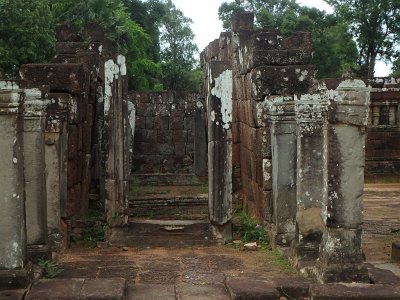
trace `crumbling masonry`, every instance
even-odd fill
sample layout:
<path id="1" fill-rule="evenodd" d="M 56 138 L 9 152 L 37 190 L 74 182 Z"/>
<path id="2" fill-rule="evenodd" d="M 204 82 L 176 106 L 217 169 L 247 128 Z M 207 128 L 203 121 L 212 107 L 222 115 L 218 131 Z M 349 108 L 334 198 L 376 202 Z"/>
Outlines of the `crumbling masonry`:
<path id="1" fill-rule="evenodd" d="M 85 40 L 78 36 L 67 26 L 60 27 L 57 34 L 57 46 L 55 58 L 48 64 L 23 65 L 21 71 L 22 81 L 0 81 L 1 118 L 0 123 L 1 157 L 2 207 L 0 218 L 0 286 L 24 286 L 29 279 L 30 267 L 28 261 L 40 257 L 51 257 L 62 247 L 68 246 L 70 233 L 75 221 L 87 213 L 89 202 L 89 192 L 98 193 L 105 204 L 108 224 L 112 227 L 122 225 L 127 221 L 127 202 L 126 198 L 127 180 L 130 169 L 127 149 L 132 142 L 132 131 L 130 127 L 134 120 L 133 107 L 128 104 L 125 58 L 121 55 L 114 55 L 109 43 L 104 37 L 103 29 L 92 23 L 85 30 Z"/>
<path id="2" fill-rule="evenodd" d="M 253 14 L 241 14 L 233 17 L 232 34 L 223 34 L 206 48 L 202 55 L 206 88 L 209 144 L 210 221 L 225 234 L 230 223 L 232 212 L 232 191 L 242 197 L 242 203 L 255 216 L 269 224 L 271 237 L 275 245 L 290 247 L 293 262 L 305 271 L 310 272 L 324 282 L 341 281 L 368 281 L 367 274 L 362 265 L 361 234 L 365 155 L 365 135 L 368 118 L 370 91 L 363 81 L 352 79 L 330 82 L 330 88 L 323 82 L 316 81 L 314 67 L 309 64 L 312 57 L 311 37 L 309 33 L 298 32 L 285 39 L 278 30 L 253 30 Z"/>
<path id="3" fill-rule="evenodd" d="M 67 247 L 71 230 L 88 209 L 89 194 L 98 194 L 105 208 L 111 238 L 114 228 L 126 225 L 128 221 L 127 189 L 132 169 L 137 177 L 146 174 L 164 175 L 173 183 L 189 178 L 209 178 L 209 216 L 214 235 L 220 239 L 231 239 L 231 222 L 234 203 L 242 204 L 255 217 L 269 225 L 272 243 L 277 246 L 286 247 L 293 262 L 302 270 L 324 282 L 350 281 L 368 281 L 361 246 L 362 207 L 365 165 L 371 178 L 378 176 L 381 170 L 390 175 L 398 176 L 400 170 L 399 119 L 399 82 L 394 79 L 378 79 L 371 81 L 351 79 L 316 81 L 314 68 L 310 63 L 313 54 L 310 33 L 298 32 L 285 39 L 278 30 L 253 30 L 253 14 L 244 13 L 234 16 L 231 33 L 224 33 L 204 50 L 200 58 L 204 73 L 204 90 L 202 95 L 178 92 L 150 93 L 127 93 L 125 56 L 116 55 L 100 28 L 93 24 L 87 26 L 84 40 L 67 26 L 59 27 L 55 58 L 48 64 L 22 65 L 20 81 L 0 81 L 0 178 L 1 186 L 0 237 L 0 287 L 25 286 L 29 280 L 31 266 L 29 262 L 40 256 L 55 255 L 60 247 Z"/>

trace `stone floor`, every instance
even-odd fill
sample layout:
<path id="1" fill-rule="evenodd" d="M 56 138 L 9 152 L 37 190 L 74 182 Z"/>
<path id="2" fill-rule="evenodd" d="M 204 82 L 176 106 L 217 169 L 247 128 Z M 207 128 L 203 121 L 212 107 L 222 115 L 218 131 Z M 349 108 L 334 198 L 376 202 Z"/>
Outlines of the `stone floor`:
<path id="1" fill-rule="evenodd" d="M 365 252 L 372 284 L 345 284 L 321 285 L 304 278 L 291 268 L 286 263 L 277 252 L 261 250 L 257 251 L 244 251 L 238 246 L 214 245 L 203 247 L 181 248 L 123 248 L 113 247 L 93 249 L 72 248 L 65 252 L 60 262 L 63 271 L 53 280 L 44 279 L 37 282 L 28 290 L 0 292 L 0 300 L 11 299 L 45 300 L 56 299 L 70 300 L 75 299 L 107 300 L 120 299 L 187 299 L 192 300 L 215 299 L 344 299 L 400 299 L 400 265 L 390 261 L 390 249 L 392 240 L 400 240 L 400 184 L 395 185 L 366 185 L 365 196 L 363 248 Z"/>
<path id="2" fill-rule="evenodd" d="M 365 186 L 364 205 L 363 247 L 367 262 L 382 263 L 386 264 L 390 263 L 392 241 L 400 241 L 400 184 L 368 184 Z M 400 265 L 397 263 L 399 277 L 400 275 Z"/>

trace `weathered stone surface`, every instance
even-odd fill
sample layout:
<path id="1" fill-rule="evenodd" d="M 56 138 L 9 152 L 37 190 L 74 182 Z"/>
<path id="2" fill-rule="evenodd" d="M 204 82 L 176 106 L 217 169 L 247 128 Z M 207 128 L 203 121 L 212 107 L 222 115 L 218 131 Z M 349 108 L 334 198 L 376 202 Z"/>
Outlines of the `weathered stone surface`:
<path id="1" fill-rule="evenodd" d="M 273 198 L 275 234 L 277 243 L 283 245 L 290 245 L 295 235 L 296 201 L 296 169 L 297 145 L 296 126 L 294 114 L 294 102 L 275 98 L 269 103 L 270 109 L 271 137 L 272 159 L 272 184 Z"/>
<path id="2" fill-rule="evenodd" d="M 315 70 L 312 66 L 304 65 L 295 65 L 291 66 L 271 66 L 259 67 L 252 70 L 252 98 L 261 100 L 263 96 L 274 95 L 289 95 L 297 93 L 307 93 L 313 84 L 315 74 Z"/>
<path id="3" fill-rule="evenodd" d="M 79 300 L 125 300 L 126 279 L 122 278 L 113 278 L 111 279 L 86 279 L 81 290 Z"/>
<path id="4" fill-rule="evenodd" d="M 235 32 L 239 30 L 249 30 L 253 29 L 254 19 L 254 13 L 248 12 L 243 12 L 245 13 L 240 13 L 233 15 L 232 20 L 232 31 Z"/>
<path id="5" fill-rule="evenodd" d="M 263 299 L 263 300 L 274 299 L 274 300 L 279 299 L 280 295 L 273 282 L 264 280 L 260 280 L 247 278 L 235 278 L 227 280 L 226 285 L 229 292 L 232 300 Z"/>
<path id="6" fill-rule="evenodd" d="M 0 299 L 3 300 L 23 300 L 26 292 L 26 290 L 6 290 L 4 291 L 0 291 Z"/>
<path id="7" fill-rule="evenodd" d="M 310 292 L 310 297 L 316 300 L 357 299 L 363 300 L 382 299 L 399 299 L 400 295 L 400 291 L 398 287 L 390 286 L 392 285 L 368 284 L 356 284 L 333 284 L 315 285 L 311 285 Z"/>
<path id="8" fill-rule="evenodd" d="M 297 299 L 301 299 L 301 297 L 307 298 L 309 295 L 310 282 L 306 279 L 302 278 L 276 278 L 278 279 L 273 279 L 273 282 L 277 289 L 281 294 L 282 297 Z"/>
<path id="9" fill-rule="evenodd" d="M 391 255 L 391 259 L 396 262 L 399 262 L 400 260 L 400 242 L 393 242 L 392 245 Z"/>
<path id="10" fill-rule="evenodd" d="M 0 92 L 0 151 L 2 158 L 0 161 L 0 176 L 2 199 L 1 203 L 2 207 L 0 211 L 0 235 L 2 238 L 0 245 L 0 269 L 5 270 L 22 270 L 26 265 L 26 236 L 25 213 L 24 167 L 23 144 L 23 135 L 22 103 L 24 95 L 21 91 Z"/>
<path id="11" fill-rule="evenodd" d="M 84 72 L 82 64 L 29 64 L 27 65 L 23 65 L 20 70 L 21 76 L 24 80 L 26 80 L 32 87 L 44 85 L 49 85 L 52 91 L 63 92 L 67 92 L 77 94 L 85 89 L 86 76 Z"/>
<path id="12" fill-rule="evenodd" d="M 327 159 L 328 155 L 327 138 L 327 120 L 328 104 L 325 98 L 318 94 L 313 95 L 303 95 L 296 100 L 297 138 L 297 211 L 296 217 L 297 227 L 295 246 L 297 260 L 312 260 L 317 258 L 322 237 L 325 227 L 322 215 L 322 203 L 326 202 L 327 198 Z"/>
<path id="13" fill-rule="evenodd" d="M 211 298 L 217 300 L 227 300 L 231 299 L 228 294 L 223 284 L 198 285 L 186 284 L 181 284 L 176 287 L 178 299 L 187 300 L 207 300 Z"/>
<path id="14" fill-rule="evenodd" d="M 175 293 L 175 288 L 173 285 L 141 284 L 139 285 L 128 285 L 127 291 L 126 300 L 145 300 L 149 299 L 170 300 L 176 300 Z"/>
<path id="15" fill-rule="evenodd" d="M 41 99 L 41 93 L 34 93 L 30 92 L 25 98 L 24 105 L 24 149 L 29 149 L 29 151 L 24 151 L 25 169 L 26 216 L 27 238 L 27 243 L 31 245 L 34 244 L 45 244 L 47 239 L 46 208 L 45 174 L 44 139 L 44 117 L 46 100 Z"/>
<path id="16" fill-rule="evenodd" d="M 371 267 L 367 266 L 368 270 L 369 277 L 371 281 L 371 283 L 376 284 L 384 284 L 399 285 L 400 287 L 400 277 L 396 276 L 392 271 L 371 266 Z"/>
<path id="17" fill-rule="evenodd" d="M 84 283 L 84 279 L 42 279 L 33 285 L 30 291 L 26 295 L 25 299 L 30 300 L 80 300 L 80 293 Z"/>

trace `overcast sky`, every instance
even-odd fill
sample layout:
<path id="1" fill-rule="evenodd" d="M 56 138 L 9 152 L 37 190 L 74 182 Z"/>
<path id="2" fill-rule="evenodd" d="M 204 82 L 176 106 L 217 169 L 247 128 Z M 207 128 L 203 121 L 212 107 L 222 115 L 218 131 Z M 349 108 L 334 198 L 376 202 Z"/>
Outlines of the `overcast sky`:
<path id="1" fill-rule="evenodd" d="M 173 2 L 185 15 L 193 20 L 192 28 L 195 35 L 196 36 L 195 41 L 197 43 L 200 52 L 212 41 L 217 38 L 222 30 L 222 24 L 218 17 L 218 8 L 224 0 L 172 0 Z M 316 7 L 329 13 L 331 13 L 332 9 L 327 3 L 322 0 L 298 0 L 297 2 L 305 6 Z M 387 76 L 391 69 L 383 63 L 378 61 L 376 68 L 375 76 Z"/>

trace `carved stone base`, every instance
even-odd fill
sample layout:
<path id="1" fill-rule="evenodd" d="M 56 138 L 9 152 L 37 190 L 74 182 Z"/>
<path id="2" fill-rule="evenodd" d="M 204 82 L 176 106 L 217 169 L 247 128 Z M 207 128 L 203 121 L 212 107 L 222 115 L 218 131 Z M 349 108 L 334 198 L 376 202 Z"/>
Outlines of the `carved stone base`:
<path id="1" fill-rule="evenodd" d="M 32 265 L 29 263 L 24 269 L 10 270 L 0 270 L 0 290 L 10 290 L 15 289 L 26 288 L 30 283 L 32 279 Z"/>
<path id="2" fill-rule="evenodd" d="M 27 259 L 32 262 L 36 262 L 40 259 L 47 260 L 51 260 L 52 258 L 52 254 L 50 248 L 47 246 L 49 245 L 28 245 L 27 248 Z"/>
<path id="3" fill-rule="evenodd" d="M 349 283 L 353 282 L 364 283 L 368 283 L 370 282 L 367 268 L 361 263 L 357 264 L 331 264 L 327 265 L 323 264 L 317 264 L 316 275 L 318 280 L 323 283 L 333 283 L 342 282 Z"/>
<path id="4" fill-rule="evenodd" d="M 213 235 L 217 241 L 218 240 L 219 240 L 223 242 L 231 241 L 232 239 L 232 224 L 233 223 L 229 222 L 226 224 L 222 225 L 218 225 L 212 224 L 212 229 Z"/>

